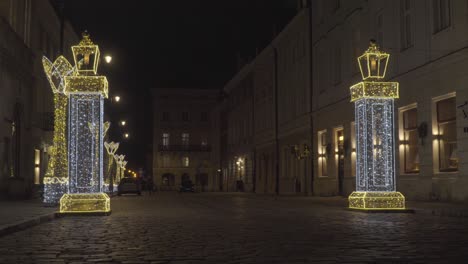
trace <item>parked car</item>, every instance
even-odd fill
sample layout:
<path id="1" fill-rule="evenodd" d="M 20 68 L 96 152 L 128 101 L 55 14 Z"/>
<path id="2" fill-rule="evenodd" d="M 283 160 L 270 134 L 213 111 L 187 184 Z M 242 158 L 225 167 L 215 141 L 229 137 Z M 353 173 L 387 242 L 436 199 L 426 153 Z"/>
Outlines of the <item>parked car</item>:
<path id="1" fill-rule="evenodd" d="M 126 178 L 122 178 L 118 186 L 118 193 L 117 193 L 119 196 L 123 194 L 132 193 L 136 194 L 141 195 L 141 185 L 138 179 L 130 177 L 124 177 Z"/>
<path id="2" fill-rule="evenodd" d="M 191 180 L 187 180 L 182 182 L 180 187 L 179 192 L 195 192 L 195 190 L 194 185 Z"/>

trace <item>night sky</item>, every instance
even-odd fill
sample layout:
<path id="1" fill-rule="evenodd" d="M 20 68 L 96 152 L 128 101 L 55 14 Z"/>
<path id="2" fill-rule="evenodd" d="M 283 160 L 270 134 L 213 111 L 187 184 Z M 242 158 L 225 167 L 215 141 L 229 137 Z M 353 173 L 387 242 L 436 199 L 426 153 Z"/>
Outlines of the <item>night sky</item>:
<path id="1" fill-rule="evenodd" d="M 221 89 L 236 73 L 238 56 L 245 58 L 254 58 L 257 51 L 261 51 L 273 38 L 273 32 L 279 32 L 296 13 L 296 0 L 234 0 L 230 1 L 208 0 L 166 0 L 144 1 L 140 0 L 128 1 L 102 0 L 65 0 L 65 18 L 70 20 L 78 34 L 87 29 L 93 41 L 100 46 L 101 54 L 110 54 L 114 57 L 111 65 L 101 65 L 100 72 L 108 77 L 111 95 L 120 94 L 123 100 L 121 104 L 106 103 L 106 109 L 113 122 L 110 133 L 111 140 L 123 142 L 118 152 L 126 154 L 130 169 L 149 168 L 152 164 L 145 164 L 145 155 L 151 151 L 152 134 L 150 88 L 196 88 Z M 116 119 L 126 119 L 129 124 L 127 129 L 131 136 L 126 142 L 122 138 L 123 130 L 116 125 Z"/>

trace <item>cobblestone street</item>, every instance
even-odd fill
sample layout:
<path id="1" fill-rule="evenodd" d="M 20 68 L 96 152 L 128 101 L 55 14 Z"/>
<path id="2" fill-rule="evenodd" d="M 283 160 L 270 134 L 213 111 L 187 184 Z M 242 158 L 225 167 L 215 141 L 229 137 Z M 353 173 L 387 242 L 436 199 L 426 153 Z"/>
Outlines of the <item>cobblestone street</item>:
<path id="1" fill-rule="evenodd" d="M 279 198 L 246 194 L 198 194 L 159 193 L 154 195 L 117 197 L 112 199 L 112 215 L 107 217 L 87 216 L 64 217 L 18 232 L 0 238 L 0 263 L 80 263 L 89 262 L 112 263 L 350 263 L 466 263 L 468 238 L 467 218 L 441 217 L 424 214 L 371 214 L 349 211 L 337 206 L 324 206 L 305 198 Z"/>

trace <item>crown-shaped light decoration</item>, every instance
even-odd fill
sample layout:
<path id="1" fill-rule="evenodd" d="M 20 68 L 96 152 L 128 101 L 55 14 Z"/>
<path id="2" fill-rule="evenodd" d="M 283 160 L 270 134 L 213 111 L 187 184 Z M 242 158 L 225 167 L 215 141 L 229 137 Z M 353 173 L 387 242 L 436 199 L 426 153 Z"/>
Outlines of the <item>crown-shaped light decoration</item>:
<path id="1" fill-rule="evenodd" d="M 52 89 L 53 93 L 64 93 L 65 86 L 64 81 L 65 76 L 74 75 L 75 73 L 75 69 L 68 61 L 64 56 L 60 56 L 52 63 L 47 57 L 43 56 L 42 60 L 44 71 Z"/>
<path id="2" fill-rule="evenodd" d="M 72 46 L 72 50 L 75 63 L 77 70 L 78 75 L 88 75 L 92 74 L 96 76 L 98 67 L 100 54 L 99 47 L 92 42 L 88 33 L 86 31 L 82 33 L 82 39 L 78 45 Z"/>
<path id="3" fill-rule="evenodd" d="M 364 53 L 364 54 L 358 57 L 358 62 L 363 80 L 376 80 L 383 79 L 385 76 L 388 63 L 390 55 L 387 53 L 381 51 L 374 40 L 370 40 L 370 45 L 368 49 Z"/>
<path id="4" fill-rule="evenodd" d="M 105 123 L 104 121 L 103 128 L 103 138 L 106 136 L 107 132 L 110 127 L 111 123 L 107 121 Z"/>
<path id="5" fill-rule="evenodd" d="M 126 166 L 128 162 L 129 161 L 125 161 L 125 160 L 121 162 L 122 166 L 122 169 L 124 169 L 124 171 Z"/>
<path id="6" fill-rule="evenodd" d="M 121 164 L 125 157 L 125 155 L 121 155 L 117 154 L 118 155 L 114 155 L 114 159 L 116 160 L 118 167 L 121 167 Z"/>
<path id="7" fill-rule="evenodd" d="M 119 145 L 118 141 L 117 143 L 113 142 L 107 143 L 109 142 L 105 142 L 104 145 L 109 155 L 115 156 L 114 155 L 117 150 L 119 146 Z"/>

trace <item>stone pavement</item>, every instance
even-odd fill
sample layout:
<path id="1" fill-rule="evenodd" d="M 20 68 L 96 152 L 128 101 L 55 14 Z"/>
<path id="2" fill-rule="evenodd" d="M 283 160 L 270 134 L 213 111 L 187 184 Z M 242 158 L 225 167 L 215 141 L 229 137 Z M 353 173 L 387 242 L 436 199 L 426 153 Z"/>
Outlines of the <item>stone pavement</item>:
<path id="1" fill-rule="evenodd" d="M 244 194 L 205 193 L 160 193 L 150 196 L 125 196 L 112 198 L 112 216 L 83 216 L 65 217 L 0 237 L 0 263 L 176 263 L 336 263 L 466 263 L 468 258 L 468 217 L 436 217 L 429 213 L 419 213 L 422 209 L 413 214 L 368 214 L 346 210 L 340 205 L 344 199 L 336 198 L 281 197 Z M 323 198 L 329 203 L 324 205 Z"/>
<path id="2" fill-rule="evenodd" d="M 38 199 L 33 200 L 17 201 L 0 201 L 0 236 L 2 236 L 14 232 L 45 222 L 52 220 L 55 216 L 56 207 L 45 207 L 42 202 L 42 201 Z"/>

